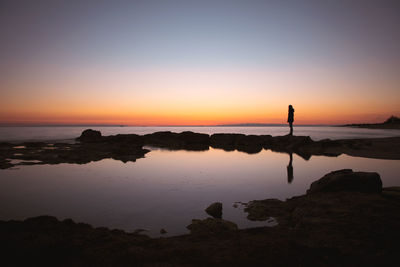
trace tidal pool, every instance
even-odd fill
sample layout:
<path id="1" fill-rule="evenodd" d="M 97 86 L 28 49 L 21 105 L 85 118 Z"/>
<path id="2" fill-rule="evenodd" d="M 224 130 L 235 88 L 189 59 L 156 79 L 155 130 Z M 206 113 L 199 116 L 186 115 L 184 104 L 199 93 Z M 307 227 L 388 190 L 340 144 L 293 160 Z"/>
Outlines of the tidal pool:
<path id="1" fill-rule="evenodd" d="M 268 222 L 252 222 L 248 221 L 241 205 L 233 205 L 237 202 L 246 202 L 257 199 L 276 198 L 283 200 L 292 196 L 304 194 L 311 183 L 330 171 L 347 168 L 357 171 L 377 171 L 381 176 L 384 186 L 399 186 L 400 165 L 398 160 L 384 160 L 353 157 L 344 155 L 337 157 L 314 156 L 307 161 L 293 153 L 290 167 L 290 155 L 264 150 L 256 154 L 248 154 L 236 151 L 228 152 L 219 149 L 197 152 L 181 150 L 175 151 L 152 148 L 145 158 L 132 162 L 125 163 L 111 159 L 107 159 L 82 165 L 69 164 L 22 166 L 12 169 L 0 170 L 0 220 L 19 219 L 42 215 L 52 215 L 60 219 L 71 218 L 76 221 L 88 223 L 94 226 L 102 226 L 130 231 L 137 229 L 147 229 L 150 236 L 158 236 L 161 228 L 166 229 L 168 236 L 188 233 L 186 226 L 190 224 L 191 219 L 202 219 L 208 217 L 204 210 L 209 204 L 218 201 L 223 203 L 223 218 L 237 223 L 240 228 L 268 225 Z"/>

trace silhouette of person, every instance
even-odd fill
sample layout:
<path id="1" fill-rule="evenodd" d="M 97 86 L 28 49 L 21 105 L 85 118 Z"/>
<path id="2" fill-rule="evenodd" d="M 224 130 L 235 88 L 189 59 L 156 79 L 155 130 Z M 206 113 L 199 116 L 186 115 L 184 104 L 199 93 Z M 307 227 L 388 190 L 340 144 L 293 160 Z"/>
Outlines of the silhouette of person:
<path id="1" fill-rule="evenodd" d="M 288 122 L 290 127 L 290 131 L 289 135 L 292 136 L 293 134 L 293 130 L 294 114 L 294 109 L 291 104 L 290 106 L 289 104 L 288 111 L 288 118 L 287 122 Z"/>
<path id="2" fill-rule="evenodd" d="M 292 153 L 289 153 L 290 159 L 289 163 L 287 167 L 287 175 L 288 183 L 290 184 L 293 180 L 294 179 L 293 175 L 293 171 L 292 160 L 293 160 Z"/>

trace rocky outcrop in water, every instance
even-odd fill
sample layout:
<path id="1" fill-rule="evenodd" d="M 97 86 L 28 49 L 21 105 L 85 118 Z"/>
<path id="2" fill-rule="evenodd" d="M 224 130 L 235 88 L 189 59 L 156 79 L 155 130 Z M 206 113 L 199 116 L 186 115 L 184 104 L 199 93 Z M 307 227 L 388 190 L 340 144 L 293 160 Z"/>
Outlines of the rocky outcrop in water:
<path id="1" fill-rule="evenodd" d="M 81 136 L 77 138 L 78 141 L 85 142 L 97 142 L 102 140 L 102 136 L 100 131 L 93 130 L 91 129 L 87 129 L 82 132 Z"/>
<path id="2" fill-rule="evenodd" d="M 336 156 L 343 154 L 362 157 L 389 159 L 400 159 L 400 137 L 372 139 L 330 140 L 313 141 L 309 136 L 273 136 L 268 135 L 218 134 L 211 135 L 189 132 L 176 133 L 170 132 L 158 132 L 141 136 L 134 134 L 121 134 L 110 136 L 102 136 L 100 132 L 89 129 L 83 132 L 77 139 L 78 143 L 70 143 L 26 142 L 17 144 L 5 143 L 0 143 L 0 170 L 20 165 L 72 163 L 82 164 L 107 158 L 111 158 L 125 162 L 132 161 L 142 158 L 150 151 L 142 146 L 152 146 L 175 150 L 184 150 L 205 151 L 211 147 L 228 151 L 235 150 L 251 154 L 257 153 L 264 149 L 269 149 L 277 152 L 294 153 L 307 160 L 313 155 Z"/>
<path id="3" fill-rule="evenodd" d="M 198 150 L 196 151 L 208 150 L 210 141 L 209 139 L 209 135 L 205 134 L 196 133 L 187 131 L 180 133 L 173 133 L 169 131 L 163 132 L 158 132 L 151 134 L 144 135 L 144 143 L 147 145 L 166 148 L 173 149 Z"/>

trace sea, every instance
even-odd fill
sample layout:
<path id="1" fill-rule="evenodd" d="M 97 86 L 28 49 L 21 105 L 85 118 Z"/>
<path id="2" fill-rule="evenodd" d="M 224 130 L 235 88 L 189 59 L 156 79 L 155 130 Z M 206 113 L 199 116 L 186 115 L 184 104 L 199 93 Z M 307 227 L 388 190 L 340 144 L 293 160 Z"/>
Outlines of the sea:
<path id="1" fill-rule="evenodd" d="M 276 225 L 274 218 L 266 221 L 251 221 L 247 219 L 243 204 L 253 200 L 273 198 L 282 200 L 304 194 L 312 182 L 329 172 L 341 169 L 349 169 L 379 173 L 383 182 L 383 186 L 399 186 L 400 160 L 373 159 L 341 155 L 337 157 L 313 156 L 307 160 L 293 154 L 293 178 L 289 174 L 289 154 L 263 150 L 256 154 L 210 148 L 206 151 L 169 150 L 152 147 L 148 147 L 151 151 L 135 162 L 122 162 L 111 158 L 85 164 L 67 164 L 20 166 L 10 169 L 0 170 L 0 220 L 21 220 L 31 217 L 43 215 L 52 215 L 61 220 L 70 218 L 77 222 L 89 223 L 95 227 L 107 227 L 111 229 L 120 229 L 130 232 L 140 229 L 146 234 L 153 237 L 181 235 L 189 232 L 186 226 L 190 224 L 192 219 L 204 219 L 208 217 L 204 209 L 214 202 L 223 202 L 223 218 L 237 224 L 239 228 Z M 160 131 L 212 133 L 230 133 L 284 135 L 288 133 L 288 127 L 273 127 L 89 127 L 101 131 L 103 135 L 136 133 L 145 134 Z M 73 142 L 86 127 L 0 127 L 0 141 L 16 142 L 29 141 Z M 400 130 L 385 130 L 322 126 L 307 127 L 299 126 L 294 128 L 295 135 L 307 135 L 316 140 L 326 139 L 369 138 L 400 136 Z M 161 229 L 168 231 L 163 235 L 159 233 Z"/>

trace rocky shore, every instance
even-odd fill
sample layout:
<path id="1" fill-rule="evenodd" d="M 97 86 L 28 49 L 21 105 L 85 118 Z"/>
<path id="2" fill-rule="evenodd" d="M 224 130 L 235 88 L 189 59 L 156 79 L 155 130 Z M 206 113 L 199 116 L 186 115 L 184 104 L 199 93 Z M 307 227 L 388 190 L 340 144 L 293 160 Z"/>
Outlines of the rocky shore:
<path id="1" fill-rule="evenodd" d="M 128 134 L 121 134 L 110 136 L 104 136 L 98 131 L 88 129 L 83 132 L 76 142 L 71 144 L 65 143 L 27 142 L 16 144 L 0 142 L 0 169 L 5 169 L 20 165 L 52 164 L 69 163 L 83 164 L 109 158 L 125 162 L 134 161 L 145 156 L 150 151 L 143 146 L 152 146 L 175 150 L 179 149 L 201 151 L 207 150 L 211 147 L 228 151 L 235 150 L 252 154 L 257 153 L 264 149 L 269 149 L 277 152 L 294 153 L 308 160 L 313 155 L 335 156 L 346 154 L 353 156 L 386 159 L 400 159 L 400 137 L 369 139 L 324 140 L 314 141 L 309 136 L 282 136 L 260 135 L 228 134 L 216 134 L 210 135 L 186 131 L 181 133 L 165 132 L 159 132 L 144 135 Z"/>
<path id="2" fill-rule="evenodd" d="M 104 228 L 94 228 L 87 224 L 75 222 L 69 219 L 61 221 L 49 216 L 30 218 L 23 221 L 0 221 L 0 248 L 2 252 L 2 266 L 207 266 L 393 266 L 397 266 L 400 232 L 400 187 L 382 188 L 382 183 L 378 173 L 354 172 L 350 170 L 339 170 L 326 175 L 312 184 L 306 194 L 283 201 L 272 199 L 251 201 L 245 204 L 249 220 L 267 220 L 272 217 L 279 222 L 276 226 L 238 230 L 234 223 L 219 218 L 223 207 L 218 203 L 213 203 L 206 211 L 214 216 L 203 220 L 193 220 L 189 227 L 191 234 L 181 236 L 153 239 L 143 235 Z"/>

